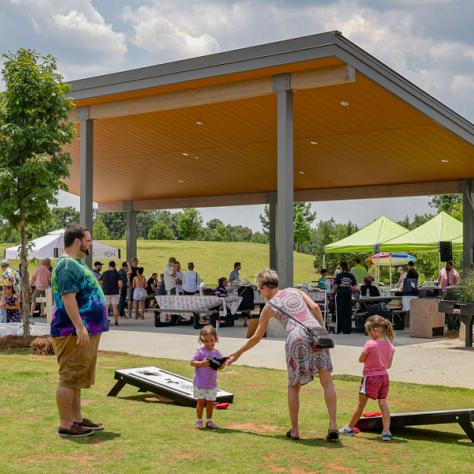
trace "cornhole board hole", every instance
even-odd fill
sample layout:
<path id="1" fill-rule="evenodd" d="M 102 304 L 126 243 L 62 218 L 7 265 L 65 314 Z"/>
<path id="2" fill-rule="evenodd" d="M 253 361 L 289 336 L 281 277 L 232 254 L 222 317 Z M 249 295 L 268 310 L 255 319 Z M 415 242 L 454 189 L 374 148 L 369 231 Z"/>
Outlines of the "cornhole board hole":
<path id="1" fill-rule="evenodd" d="M 391 419 L 390 430 L 404 427 L 426 425 L 439 424 L 458 423 L 473 443 L 474 441 L 474 428 L 472 423 L 474 420 L 474 408 L 469 409 L 451 410 L 441 411 L 419 412 L 400 414 L 391 414 Z M 362 417 L 356 425 L 361 431 L 382 431 L 382 416 L 376 416 L 374 417 Z"/>
<path id="2" fill-rule="evenodd" d="M 195 407 L 197 402 L 193 395 L 193 384 L 192 380 L 156 367 L 144 367 L 140 368 L 136 368 L 116 370 L 114 378 L 117 382 L 107 395 L 110 396 L 116 396 L 125 385 L 128 384 L 137 387 L 140 392 L 151 392 L 159 396 L 172 400 L 181 405 Z M 216 401 L 218 403 L 225 402 L 232 403 L 234 398 L 234 394 L 218 389 Z"/>

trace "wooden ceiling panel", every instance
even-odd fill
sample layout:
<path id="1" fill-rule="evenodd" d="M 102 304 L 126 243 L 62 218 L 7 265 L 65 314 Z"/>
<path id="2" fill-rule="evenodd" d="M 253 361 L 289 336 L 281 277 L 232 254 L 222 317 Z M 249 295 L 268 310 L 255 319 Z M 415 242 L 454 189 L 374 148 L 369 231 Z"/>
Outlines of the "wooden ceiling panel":
<path id="1" fill-rule="evenodd" d="M 94 128 L 94 200 L 101 202 L 268 192 L 276 190 L 276 101 L 274 95 L 96 121 Z M 437 181 L 474 178 L 474 156 L 473 147 L 358 72 L 354 83 L 295 92 L 295 189 L 325 188 Z M 79 142 L 76 138 L 69 148 L 75 160 L 71 170 L 70 189 L 77 194 L 79 190 Z M 351 103 L 347 108 L 340 105 L 342 99 Z M 309 140 L 316 140 L 318 145 L 311 145 Z M 202 126 L 196 125 L 197 120 L 205 122 Z"/>

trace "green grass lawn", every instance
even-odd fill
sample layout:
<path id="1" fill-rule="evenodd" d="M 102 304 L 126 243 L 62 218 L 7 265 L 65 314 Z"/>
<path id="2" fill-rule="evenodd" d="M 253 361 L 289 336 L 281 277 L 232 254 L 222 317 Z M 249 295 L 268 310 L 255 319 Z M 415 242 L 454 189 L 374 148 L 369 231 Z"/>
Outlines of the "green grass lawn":
<path id="1" fill-rule="evenodd" d="M 222 276 L 228 277 L 235 261 L 242 261 L 241 276 L 253 281 L 255 274 L 263 268 L 269 266 L 269 245 L 243 242 L 214 242 L 192 241 L 160 241 L 138 240 L 138 254 L 140 265 L 144 266 L 147 277 L 153 272 L 161 273 L 168 261 L 169 257 L 174 256 L 181 262 L 183 271 L 187 271 L 187 262 L 191 261 L 195 262 L 195 269 L 209 286 L 217 285 L 217 279 Z M 299 283 L 314 280 L 319 276 L 313 268 L 314 256 L 294 252 L 294 282 Z M 103 241 L 103 243 L 120 248 L 124 258 L 125 256 L 125 241 Z M 3 255 L 3 249 L 12 246 L 12 244 L 0 244 L 0 251 Z M 12 263 L 14 268 L 18 268 L 19 260 Z"/>
<path id="2" fill-rule="evenodd" d="M 56 433 L 57 419 L 54 396 L 58 368 L 54 357 L 20 353 L 0 355 L 0 472 L 76 473 L 197 472 L 247 473 L 372 472 L 462 473 L 472 472 L 474 447 L 456 424 L 404 430 L 396 434 L 392 444 L 382 444 L 375 433 L 364 433 L 331 445 L 324 440 L 328 420 L 319 383 L 310 384 L 302 389 L 301 428 L 302 441 L 296 442 L 287 440 L 284 435 L 289 427 L 286 400 L 286 373 L 282 371 L 233 366 L 220 373 L 220 386 L 235 393 L 235 403 L 227 410 L 216 411 L 214 419 L 222 427 L 216 432 L 194 430 L 195 413 L 193 409 L 159 401 L 154 395 L 139 393 L 132 387 L 125 387 L 116 399 L 106 396 L 114 381 L 114 369 L 155 365 L 188 376 L 192 376 L 192 368 L 185 362 L 132 356 L 116 353 L 101 353 L 99 357 L 96 386 L 83 392 L 84 415 L 106 424 L 106 430 L 86 439 L 72 441 L 59 438 Z M 391 383 L 390 405 L 394 412 L 473 407 L 474 392 L 470 390 L 397 383 Z M 358 384 L 356 378 L 339 378 L 336 382 L 339 401 L 339 424 L 346 422 L 355 402 Z M 373 403 L 367 410 L 376 409 Z"/>

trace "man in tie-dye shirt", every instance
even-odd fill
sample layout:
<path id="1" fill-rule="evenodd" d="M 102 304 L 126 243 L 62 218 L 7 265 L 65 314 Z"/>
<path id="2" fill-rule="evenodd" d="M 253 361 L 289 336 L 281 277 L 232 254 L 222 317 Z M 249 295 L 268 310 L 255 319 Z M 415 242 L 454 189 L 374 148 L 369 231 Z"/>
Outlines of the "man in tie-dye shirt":
<path id="1" fill-rule="evenodd" d="M 52 289 L 54 305 L 51 327 L 54 351 L 57 356 L 59 367 L 59 381 L 56 397 L 60 420 L 58 435 L 65 437 L 80 437 L 92 435 L 94 431 L 103 429 L 103 425 L 84 418 L 81 413 L 81 389 L 90 387 L 94 382 L 98 347 L 101 333 L 108 330 L 106 302 L 101 286 L 91 270 L 81 261 L 89 252 L 92 242 L 90 231 L 82 226 L 74 226 L 66 229 L 64 236 L 64 254 L 59 258 L 52 275 Z"/>

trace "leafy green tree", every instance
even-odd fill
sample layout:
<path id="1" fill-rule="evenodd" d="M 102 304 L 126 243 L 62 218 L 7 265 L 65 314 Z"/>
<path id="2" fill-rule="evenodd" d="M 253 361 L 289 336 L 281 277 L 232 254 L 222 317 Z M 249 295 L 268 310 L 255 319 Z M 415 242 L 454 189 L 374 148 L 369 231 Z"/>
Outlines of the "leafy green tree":
<path id="1" fill-rule="evenodd" d="M 444 194 L 442 195 L 436 195 L 431 198 L 429 202 L 430 207 L 434 208 L 438 213 L 443 211 L 449 214 L 453 217 L 461 221 L 462 221 L 463 209 L 463 199 L 462 194 Z"/>
<path id="2" fill-rule="evenodd" d="M 154 223 L 148 234 L 147 238 L 150 240 L 173 240 L 174 238 L 173 233 L 166 223 L 160 220 Z"/>
<path id="3" fill-rule="evenodd" d="M 315 260 L 314 264 L 315 268 L 321 269 L 323 265 L 324 246 L 337 241 L 352 234 L 358 230 L 357 226 L 351 222 L 345 223 L 336 223 L 332 217 L 331 219 L 322 221 L 319 222 L 315 229 L 312 229 L 310 233 L 310 242 L 308 250 L 315 256 Z M 341 260 L 346 260 L 350 265 L 356 256 L 347 254 L 326 254 L 326 268 L 333 272 L 337 265 Z"/>
<path id="4" fill-rule="evenodd" d="M 101 217 L 107 229 L 110 239 L 117 240 L 124 239 L 125 235 L 126 227 L 126 220 L 125 212 L 105 212 L 101 213 Z"/>
<path id="5" fill-rule="evenodd" d="M 210 241 L 230 241 L 229 237 L 228 232 L 225 225 L 221 220 L 217 219 L 213 219 L 207 223 L 207 227 L 209 231 L 208 234 Z"/>
<path id="6" fill-rule="evenodd" d="M 179 215 L 177 224 L 177 228 L 180 238 L 184 240 L 196 240 L 200 236 L 202 229 L 203 220 L 201 214 L 197 209 L 193 208 L 189 208 L 182 211 Z"/>
<path id="7" fill-rule="evenodd" d="M 311 211 L 311 203 L 300 203 L 295 203 L 293 208 L 294 212 L 293 227 L 294 225 L 294 247 L 296 251 L 301 251 L 304 243 L 309 241 L 310 237 L 311 223 L 316 219 L 316 214 Z"/>
<path id="8" fill-rule="evenodd" d="M 99 215 L 95 220 L 94 224 L 93 225 L 93 231 L 94 239 L 97 240 L 109 240 L 110 238 L 107 227 L 105 225 L 101 216 Z"/>
<path id="9" fill-rule="evenodd" d="M 78 225 L 80 218 L 80 214 L 73 206 L 63 207 L 65 208 L 55 207 L 51 209 L 52 222 L 54 229 L 52 230 L 64 229 L 73 225 Z"/>
<path id="10" fill-rule="evenodd" d="M 268 235 L 262 232 L 254 232 L 251 239 L 251 242 L 255 243 L 259 243 L 268 244 L 269 240 Z"/>
<path id="11" fill-rule="evenodd" d="M 22 280 L 22 289 L 21 302 L 25 335 L 29 335 L 29 305 L 27 259 L 27 251 L 31 236 L 31 228 L 43 221 L 47 207 L 57 203 L 57 191 L 67 189 L 64 179 L 69 176 L 69 167 L 72 161 L 68 153 L 63 151 L 64 146 L 72 141 L 75 130 L 73 124 L 69 120 L 69 113 L 73 107 L 72 99 L 68 98 L 69 85 L 63 82 L 62 77 L 56 70 L 56 61 L 51 55 L 43 56 L 32 50 L 21 49 L 14 53 L 5 55 L 2 71 L 5 89 L 0 98 L 0 216 L 19 231 Z"/>
<path id="12" fill-rule="evenodd" d="M 293 205 L 293 218 L 294 240 L 294 249 L 299 250 L 305 248 L 304 244 L 308 242 L 310 237 L 311 224 L 316 219 L 316 214 L 311 211 L 311 204 L 307 203 L 295 202 Z M 265 234 L 269 235 L 270 227 L 270 221 L 269 206 L 265 205 L 262 213 L 259 217 Z"/>
<path id="13" fill-rule="evenodd" d="M 14 227 L 13 227 L 6 221 L 2 221 L 0 224 L 0 242 L 5 243 L 14 243 L 18 242 L 20 238 L 18 230 Z"/>
<path id="14" fill-rule="evenodd" d="M 147 239 L 150 231 L 156 221 L 156 211 L 142 211 L 137 214 L 137 236 L 140 238 Z"/>
<path id="15" fill-rule="evenodd" d="M 21 300 L 25 334 L 29 335 L 29 308 L 27 260 L 27 248 L 32 236 L 31 230 L 43 221 L 48 205 L 57 203 L 56 194 L 59 189 L 67 190 L 64 180 L 69 174 L 70 156 L 61 148 L 72 140 L 75 129 L 68 119 L 69 112 L 73 106 L 72 101 L 67 97 L 68 85 L 62 82 L 62 77 L 56 70 L 56 60 L 51 56 L 42 57 L 32 50 L 20 49 L 17 53 L 5 55 L 5 60 L 2 71 L 5 89 L 0 98 L 0 193 L 2 197 L 0 201 L 0 215 L 19 231 L 22 278 L 23 282 Z"/>

